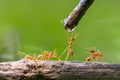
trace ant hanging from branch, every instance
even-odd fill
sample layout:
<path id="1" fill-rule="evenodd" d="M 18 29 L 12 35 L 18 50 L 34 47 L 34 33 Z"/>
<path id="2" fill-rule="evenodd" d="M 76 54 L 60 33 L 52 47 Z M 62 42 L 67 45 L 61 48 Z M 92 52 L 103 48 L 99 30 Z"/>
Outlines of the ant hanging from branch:
<path id="1" fill-rule="evenodd" d="M 97 59 L 102 58 L 102 54 L 98 49 L 94 48 L 92 50 L 91 48 L 89 52 L 91 55 L 85 59 L 87 60 L 85 61 L 90 61 L 94 59 L 99 60 Z"/>
<path id="2" fill-rule="evenodd" d="M 62 53 L 61 52 L 60 59 L 62 57 L 65 52 L 67 52 L 67 55 L 65 59 L 66 61 L 68 59 L 69 55 L 73 56 L 74 54 L 74 52 L 72 48 L 72 45 L 77 35 L 76 33 L 75 35 L 73 35 L 69 38 L 68 43 L 68 45 Z M 67 35 L 68 35 L 68 34 L 67 33 Z"/>

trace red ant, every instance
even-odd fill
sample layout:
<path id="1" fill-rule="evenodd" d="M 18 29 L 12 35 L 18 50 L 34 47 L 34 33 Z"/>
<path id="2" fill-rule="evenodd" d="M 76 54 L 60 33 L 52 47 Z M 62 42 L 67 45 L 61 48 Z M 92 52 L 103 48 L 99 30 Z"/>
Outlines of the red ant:
<path id="1" fill-rule="evenodd" d="M 72 45 L 77 35 L 77 34 L 73 35 L 72 35 L 69 40 L 68 43 L 68 45 L 66 49 L 61 53 L 60 58 L 67 50 L 68 53 L 65 60 L 67 60 L 69 55 L 73 56 L 74 55 L 74 51 L 72 49 Z"/>
<path id="2" fill-rule="evenodd" d="M 35 56 L 33 57 L 23 52 L 19 52 L 21 51 L 17 52 L 20 53 L 17 55 L 20 55 L 21 54 L 26 56 L 24 57 L 30 60 L 36 61 L 37 60 L 44 60 L 42 59 L 49 60 L 51 58 L 55 58 L 59 60 L 61 59 L 57 56 L 57 52 L 55 51 L 53 52 L 49 51 L 45 51 L 41 54 L 36 57 Z"/>
<path id="3" fill-rule="evenodd" d="M 59 56 L 57 54 L 56 50 L 52 52 L 48 51 L 44 51 L 43 54 L 43 58 L 46 58 L 44 59 L 49 60 L 51 58 L 55 58 L 59 60 L 60 60 Z"/>
<path id="4" fill-rule="evenodd" d="M 72 48 L 72 45 L 77 35 L 77 34 L 73 35 L 72 35 L 69 40 L 68 43 L 68 45 L 66 49 L 62 52 L 60 56 L 58 56 L 56 50 L 51 52 L 52 51 L 45 51 L 41 54 L 36 57 L 36 56 L 33 57 L 23 52 L 17 52 L 21 54 L 18 55 L 22 54 L 26 56 L 24 57 L 27 58 L 27 59 L 36 61 L 37 60 L 44 60 L 42 59 L 47 60 L 48 60 L 52 58 L 54 58 L 60 60 L 61 56 L 66 52 L 68 52 L 68 53 L 65 59 L 66 61 L 68 59 L 69 55 L 73 56 L 74 54 L 74 52 Z"/>
<path id="5" fill-rule="evenodd" d="M 91 55 L 85 59 L 87 60 L 85 61 L 90 61 L 94 59 L 99 60 L 97 59 L 102 58 L 102 53 L 97 49 L 92 49 L 89 51 Z"/>
<path id="6" fill-rule="evenodd" d="M 31 56 L 23 52 L 20 51 L 19 50 L 17 55 L 25 55 L 25 57 L 24 58 L 35 61 L 42 58 L 42 54 L 40 57 L 40 55 L 37 57 L 36 58 L 34 54 L 34 57 Z"/>

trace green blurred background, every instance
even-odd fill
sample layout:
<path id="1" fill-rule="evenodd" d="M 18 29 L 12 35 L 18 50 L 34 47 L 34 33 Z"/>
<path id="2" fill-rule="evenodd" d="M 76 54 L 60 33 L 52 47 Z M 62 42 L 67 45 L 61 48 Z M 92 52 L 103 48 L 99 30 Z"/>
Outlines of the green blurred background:
<path id="1" fill-rule="evenodd" d="M 16 54 L 17 51 L 22 51 L 27 53 L 31 55 L 34 53 L 40 54 L 43 50 L 47 50 L 51 51 L 55 49 L 57 49 L 58 54 L 59 54 L 64 50 L 67 45 L 67 41 L 66 32 L 63 26 L 63 23 L 60 22 L 62 22 L 64 18 L 66 18 L 76 5 L 78 4 L 79 0 L 0 0 L 0 61 L 16 60 L 20 58 Z M 89 54 L 84 53 L 86 52 L 85 48 L 93 47 L 97 47 L 102 53 L 104 57 L 102 61 L 112 63 L 120 63 L 120 9 L 120 0 L 96 0 L 83 17 L 81 21 L 79 23 L 75 31 L 80 35 L 76 39 L 76 40 L 73 45 L 73 49 L 75 53 L 75 58 L 71 57 L 70 56 L 69 60 L 80 61 L 85 61 L 85 58 L 89 56 Z"/>

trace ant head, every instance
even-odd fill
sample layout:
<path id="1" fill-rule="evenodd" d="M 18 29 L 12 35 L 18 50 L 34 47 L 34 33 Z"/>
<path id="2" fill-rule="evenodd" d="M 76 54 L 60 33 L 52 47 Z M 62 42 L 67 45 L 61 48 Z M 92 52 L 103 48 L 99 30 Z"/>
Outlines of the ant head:
<path id="1" fill-rule="evenodd" d="M 50 56 L 54 53 L 49 51 L 48 51 L 44 51 L 43 54 L 47 56 Z"/>
<path id="2" fill-rule="evenodd" d="M 90 61 L 90 60 L 89 56 L 86 60 L 86 61 Z"/>
<path id="3" fill-rule="evenodd" d="M 99 56 L 102 57 L 102 54 L 100 52 Z"/>
<path id="4" fill-rule="evenodd" d="M 74 35 L 73 34 L 70 38 L 70 41 L 74 41 L 75 39 Z"/>
<path id="5" fill-rule="evenodd" d="M 90 50 L 90 53 L 95 53 L 95 50 Z"/>

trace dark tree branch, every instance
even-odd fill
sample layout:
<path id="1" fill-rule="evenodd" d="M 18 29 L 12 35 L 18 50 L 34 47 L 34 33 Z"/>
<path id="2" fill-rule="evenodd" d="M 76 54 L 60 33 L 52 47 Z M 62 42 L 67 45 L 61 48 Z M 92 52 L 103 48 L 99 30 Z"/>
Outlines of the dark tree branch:
<path id="1" fill-rule="evenodd" d="M 26 59 L 23 59 L 19 61 L 8 62 L 4 62 L 0 63 L 0 78 L 10 80 L 116 80 L 120 79 L 120 65 L 118 64 L 110 64 L 98 62 L 87 62 L 89 63 L 83 62 L 78 62 L 60 61 L 51 61 L 47 60 L 43 61 L 34 61 Z"/>
<path id="2" fill-rule="evenodd" d="M 80 2 L 78 4 L 73 10 L 70 14 L 65 20 L 64 18 L 64 25 L 65 29 L 67 29 L 69 31 L 73 31 L 74 29 L 77 25 L 79 21 L 85 13 L 90 6 L 94 1 L 95 0 L 80 0 Z"/>

